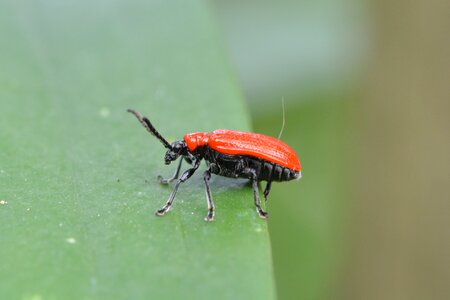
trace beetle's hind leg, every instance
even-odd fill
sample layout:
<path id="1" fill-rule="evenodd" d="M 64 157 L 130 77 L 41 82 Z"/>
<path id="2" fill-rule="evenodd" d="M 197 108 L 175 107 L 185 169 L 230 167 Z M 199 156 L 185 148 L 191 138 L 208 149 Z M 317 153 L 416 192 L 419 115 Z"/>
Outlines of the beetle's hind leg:
<path id="1" fill-rule="evenodd" d="M 166 185 L 177 179 L 178 179 L 182 163 L 183 159 L 182 157 L 179 162 L 178 166 L 174 174 L 171 178 L 163 178 L 160 174 L 157 178 L 160 184 Z"/>
<path id="2" fill-rule="evenodd" d="M 254 169 L 246 168 L 244 171 L 244 173 L 249 175 L 252 181 L 252 185 L 254 197 L 254 201 L 257 213 L 258 213 L 260 218 L 265 219 L 269 218 L 268 217 L 268 213 L 264 211 L 261 207 L 261 204 L 259 194 L 258 183 L 256 171 Z"/>
<path id="3" fill-rule="evenodd" d="M 261 218 L 263 219 L 267 219 L 268 217 L 268 213 L 264 211 L 261 207 L 261 201 L 260 203 L 258 184 L 256 178 L 255 180 L 254 178 L 252 186 L 253 185 L 254 200 L 256 208 L 256 210 Z"/>
<path id="4" fill-rule="evenodd" d="M 271 188 L 272 181 L 267 181 L 267 183 L 265 189 L 263 193 L 265 201 L 266 203 L 268 199 L 267 199 L 270 192 Z"/>
<path id="5" fill-rule="evenodd" d="M 208 212 L 206 218 L 205 216 L 205 221 L 214 221 L 215 209 L 210 188 L 209 183 L 209 181 L 211 177 L 211 173 L 210 169 L 209 169 L 204 172 L 204 179 L 206 190 L 206 195 L 208 207 Z"/>

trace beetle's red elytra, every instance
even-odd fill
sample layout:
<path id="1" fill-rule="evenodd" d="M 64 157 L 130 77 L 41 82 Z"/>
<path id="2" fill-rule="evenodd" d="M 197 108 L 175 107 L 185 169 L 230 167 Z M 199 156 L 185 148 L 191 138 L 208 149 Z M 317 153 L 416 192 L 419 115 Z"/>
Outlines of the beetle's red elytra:
<path id="1" fill-rule="evenodd" d="M 300 162 L 295 152 L 286 144 L 275 138 L 261 134 L 223 129 L 219 129 L 209 133 L 200 132 L 196 133 L 186 134 L 184 138 L 190 151 L 194 151 L 198 147 L 208 146 L 212 149 L 225 154 L 251 156 L 267 161 L 275 163 L 295 171 L 301 171 L 301 167 Z"/>
<path id="2" fill-rule="evenodd" d="M 160 175 L 158 178 L 161 184 L 167 184 L 173 181 L 177 180 L 173 191 L 164 206 L 156 211 L 156 215 L 164 215 L 172 206 L 179 186 L 193 175 L 200 165 L 201 160 L 205 159 L 208 168 L 204 173 L 204 181 L 206 189 L 208 211 L 205 221 L 214 221 L 215 209 L 209 184 L 211 174 L 235 178 L 246 178 L 252 180 L 255 207 L 260 217 L 265 219 L 269 215 L 261 207 L 259 195 L 258 182 L 267 181 L 263 194 L 266 201 L 273 181 L 287 181 L 301 178 L 301 165 L 297 155 L 288 145 L 275 138 L 261 134 L 223 129 L 216 130 L 210 133 L 201 132 L 186 134 L 182 140 L 168 143 L 154 127 L 150 121 L 135 110 L 127 109 L 130 113 L 134 114 L 144 127 L 153 135 L 168 149 L 165 155 L 165 163 L 169 164 L 181 157 L 175 173 L 171 178 L 163 179 Z M 183 159 L 192 167 L 186 170 L 178 179 Z"/>

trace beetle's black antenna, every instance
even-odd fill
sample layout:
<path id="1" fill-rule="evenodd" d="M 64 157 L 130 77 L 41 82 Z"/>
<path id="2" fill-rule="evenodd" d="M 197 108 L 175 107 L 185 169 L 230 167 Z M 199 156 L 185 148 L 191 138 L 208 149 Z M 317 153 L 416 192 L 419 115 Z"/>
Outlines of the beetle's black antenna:
<path id="1" fill-rule="evenodd" d="M 172 149 L 172 147 L 161 135 L 154 127 L 149 120 L 149 119 L 143 116 L 138 112 L 132 109 L 128 109 L 127 112 L 129 112 L 136 116 L 136 117 L 139 121 L 147 130 L 148 131 L 158 139 L 159 139 L 164 146 L 168 149 Z"/>
<path id="2" fill-rule="evenodd" d="M 285 126 L 285 110 L 284 99 L 284 95 L 282 98 L 282 111 L 283 113 L 282 126 L 278 136 L 278 139 L 279 141 L 283 132 L 283 130 Z"/>

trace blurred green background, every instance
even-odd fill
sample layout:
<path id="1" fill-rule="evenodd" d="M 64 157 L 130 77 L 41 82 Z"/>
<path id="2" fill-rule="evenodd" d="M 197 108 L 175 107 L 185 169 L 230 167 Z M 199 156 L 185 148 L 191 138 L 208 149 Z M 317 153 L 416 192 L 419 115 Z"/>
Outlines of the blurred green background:
<path id="1" fill-rule="evenodd" d="M 271 215 L 269 222 L 278 295 L 280 299 L 449 299 L 450 262 L 448 258 L 449 244 L 449 194 L 446 186 L 449 181 L 449 131 L 450 74 L 449 3 L 444 1 L 431 2 L 330 0 L 316 1 L 212 1 L 251 111 L 255 131 L 277 136 L 282 123 L 281 98 L 286 100 L 286 125 L 282 139 L 298 151 L 303 167 L 303 177 L 300 182 L 275 185 L 269 204 Z"/>

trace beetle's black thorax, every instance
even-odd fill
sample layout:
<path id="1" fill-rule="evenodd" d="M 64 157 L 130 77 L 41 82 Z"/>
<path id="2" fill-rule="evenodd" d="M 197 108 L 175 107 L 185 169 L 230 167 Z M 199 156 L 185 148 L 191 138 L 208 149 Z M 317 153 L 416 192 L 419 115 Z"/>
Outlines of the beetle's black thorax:
<path id="1" fill-rule="evenodd" d="M 234 178 L 250 178 L 248 172 L 247 174 L 246 169 L 254 169 L 256 173 L 258 181 L 287 181 L 299 178 L 299 173 L 293 170 L 279 165 L 275 163 L 269 162 L 255 157 L 239 155 L 230 155 L 221 153 L 207 147 L 204 147 L 197 149 L 194 155 L 198 155 L 198 157 L 204 158 L 210 168 L 212 173 L 222 176 Z"/>

